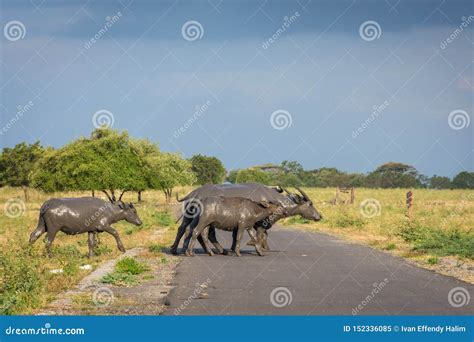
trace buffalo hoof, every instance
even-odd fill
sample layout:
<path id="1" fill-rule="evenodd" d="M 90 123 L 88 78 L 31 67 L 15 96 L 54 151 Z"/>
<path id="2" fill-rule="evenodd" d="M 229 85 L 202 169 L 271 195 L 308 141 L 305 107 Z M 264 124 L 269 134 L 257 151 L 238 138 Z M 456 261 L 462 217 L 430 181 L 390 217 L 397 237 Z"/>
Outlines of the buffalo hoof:
<path id="1" fill-rule="evenodd" d="M 225 249 L 219 254 L 225 255 L 229 255 L 229 251 Z"/>
<path id="2" fill-rule="evenodd" d="M 178 251 L 177 248 L 171 248 L 170 251 L 170 253 L 174 255 L 178 255 Z"/>
<path id="3" fill-rule="evenodd" d="M 214 256 L 214 252 L 212 251 L 208 251 L 208 255 L 210 256 Z"/>
<path id="4" fill-rule="evenodd" d="M 126 251 L 124 247 L 121 247 L 119 248 L 120 252 L 125 253 Z"/>
<path id="5" fill-rule="evenodd" d="M 194 256 L 194 253 L 190 252 L 186 250 L 184 254 L 186 255 L 184 256 L 190 257 Z"/>
<path id="6" fill-rule="evenodd" d="M 235 255 L 238 257 L 242 256 L 241 255 L 240 251 L 235 251 Z"/>

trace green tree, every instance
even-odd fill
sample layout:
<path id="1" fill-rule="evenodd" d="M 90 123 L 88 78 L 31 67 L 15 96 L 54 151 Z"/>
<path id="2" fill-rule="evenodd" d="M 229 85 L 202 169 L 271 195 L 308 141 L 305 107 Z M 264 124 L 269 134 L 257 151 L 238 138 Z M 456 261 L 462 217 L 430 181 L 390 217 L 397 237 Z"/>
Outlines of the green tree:
<path id="1" fill-rule="evenodd" d="M 221 161 L 215 157 L 211 157 L 198 154 L 193 156 L 190 160 L 192 165 L 192 170 L 196 175 L 197 179 L 197 183 L 201 185 L 208 184 L 217 184 L 222 183 L 226 175 L 226 171 Z"/>
<path id="2" fill-rule="evenodd" d="M 116 199 L 115 190 L 130 191 L 136 191 L 147 187 L 147 180 L 143 171 L 146 163 L 132 146 L 131 140 L 126 132 L 118 132 L 104 127 L 94 130 L 90 138 L 81 138 L 68 144 L 57 150 L 47 152 L 38 162 L 38 166 L 32 174 L 32 185 L 47 192 L 75 190 L 101 190 L 112 200 Z"/>
<path id="3" fill-rule="evenodd" d="M 406 164 L 395 162 L 389 162 L 380 166 L 374 171 L 367 176 L 367 185 L 371 187 L 392 188 L 404 188 L 421 187 L 420 176 L 414 167 Z"/>
<path id="4" fill-rule="evenodd" d="M 226 178 L 226 182 L 227 181 L 231 183 L 235 184 L 237 179 L 237 175 L 239 170 L 230 170 Z"/>
<path id="5" fill-rule="evenodd" d="M 248 169 L 243 169 L 238 171 L 236 179 L 236 183 L 243 183 L 254 182 L 268 185 L 271 183 L 271 179 L 269 175 L 265 172 L 255 168 L 250 168 Z"/>
<path id="6" fill-rule="evenodd" d="M 149 178 L 149 183 L 151 188 L 158 189 L 163 191 L 167 202 L 169 202 L 172 196 L 173 188 L 180 185 L 191 185 L 196 181 L 196 177 L 191 168 L 191 162 L 182 158 L 179 154 L 167 153 L 163 153 L 158 156 L 152 156 L 147 159 L 147 164 L 150 169 Z"/>
<path id="7" fill-rule="evenodd" d="M 28 201 L 28 192 L 27 190 L 30 185 L 30 175 L 33 170 L 36 163 L 39 159 L 44 150 L 38 141 L 32 144 L 21 143 L 12 148 L 4 148 L 0 157 L 0 185 L 3 186 L 8 185 L 14 187 L 23 187 L 25 197 L 25 201 Z"/>
<path id="8" fill-rule="evenodd" d="M 429 187 L 433 189 L 449 189 L 453 186 L 450 178 L 448 177 L 434 175 L 434 176 L 429 179 Z"/>
<path id="9" fill-rule="evenodd" d="M 151 157 L 156 157 L 160 155 L 160 153 L 158 145 L 152 142 L 147 139 L 131 139 L 131 145 L 136 154 L 140 157 L 140 159 L 145 161 Z M 137 198 L 138 202 L 142 202 L 142 193 L 151 186 L 149 184 L 152 170 L 146 162 L 146 166 L 141 169 L 142 175 L 146 180 L 143 184 L 143 189 L 137 189 Z"/>
<path id="10" fill-rule="evenodd" d="M 455 188 L 474 189 L 474 172 L 461 171 L 459 174 L 454 177 L 452 183 Z"/>

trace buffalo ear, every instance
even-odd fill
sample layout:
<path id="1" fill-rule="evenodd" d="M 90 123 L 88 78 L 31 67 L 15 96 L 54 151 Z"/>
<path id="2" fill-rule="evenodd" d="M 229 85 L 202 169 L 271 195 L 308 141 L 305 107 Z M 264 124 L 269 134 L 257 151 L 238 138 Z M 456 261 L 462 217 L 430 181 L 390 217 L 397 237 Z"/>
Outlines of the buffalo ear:
<path id="1" fill-rule="evenodd" d="M 120 201 L 118 202 L 117 203 L 118 207 L 123 210 L 124 208 L 125 210 L 124 203 Z"/>

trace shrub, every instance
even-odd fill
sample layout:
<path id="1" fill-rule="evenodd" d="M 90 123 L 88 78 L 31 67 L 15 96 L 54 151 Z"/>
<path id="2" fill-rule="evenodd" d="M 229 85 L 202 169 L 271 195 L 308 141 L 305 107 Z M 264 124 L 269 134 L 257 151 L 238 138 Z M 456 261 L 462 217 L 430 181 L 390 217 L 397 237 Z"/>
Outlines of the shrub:
<path id="1" fill-rule="evenodd" d="M 148 266 L 144 264 L 139 262 L 133 258 L 131 257 L 125 257 L 118 261 L 115 267 L 115 272 L 120 273 L 124 273 L 133 275 L 137 275 L 142 273 L 148 270 Z"/>
<path id="2" fill-rule="evenodd" d="M 4 251 L 0 252 L 0 272 L 1 276 L 0 287 L 0 314 L 5 314 L 9 315 L 19 313 L 30 307 L 36 307 L 40 305 L 39 297 L 43 284 L 40 271 L 40 266 L 41 256 L 37 255 L 31 257 L 31 252 L 30 248 L 26 246 L 16 250 L 8 252 Z"/>
<path id="3" fill-rule="evenodd" d="M 153 216 L 159 226 L 164 227 L 168 227 L 172 225 L 174 223 L 171 214 L 167 212 L 158 212 L 153 215 Z"/>
<path id="4" fill-rule="evenodd" d="M 434 228 L 426 227 L 415 222 L 405 224 L 400 231 L 400 235 L 405 241 L 410 242 L 413 246 L 413 250 L 424 252 L 429 252 L 438 256 L 454 255 L 458 255 L 462 257 L 474 258 L 474 233 L 462 231 L 456 228 L 446 230 L 442 230 Z"/>

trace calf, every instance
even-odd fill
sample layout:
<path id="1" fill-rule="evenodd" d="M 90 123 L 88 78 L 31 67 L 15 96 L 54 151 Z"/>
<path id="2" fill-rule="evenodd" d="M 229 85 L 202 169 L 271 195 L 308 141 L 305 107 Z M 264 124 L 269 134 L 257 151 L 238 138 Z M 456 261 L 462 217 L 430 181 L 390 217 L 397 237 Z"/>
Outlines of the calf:
<path id="1" fill-rule="evenodd" d="M 240 256 L 240 244 L 244 230 L 250 231 L 257 221 L 264 219 L 277 210 L 280 206 L 263 201 L 257 202 L 244 198 L 236 197 L 208 197 L 200 201 L 200 213 L 194 217 L 191 223 L 189 235 L 191 240 L 186 239 L 184 247 L 186 256 L 192 256 L 195 242 L 198 236 L 203 233 L 203 238 L 206 249 L 212 256 L 212 252 L 208 242 L 207 232 L 203 230 L 209 226 L 216 228 L 229 231 L 236 229 L 236 239 L 235 252 L 237 256 Z M 263 254 L 258 238 L 254 246 L 259 256 Z"/>

